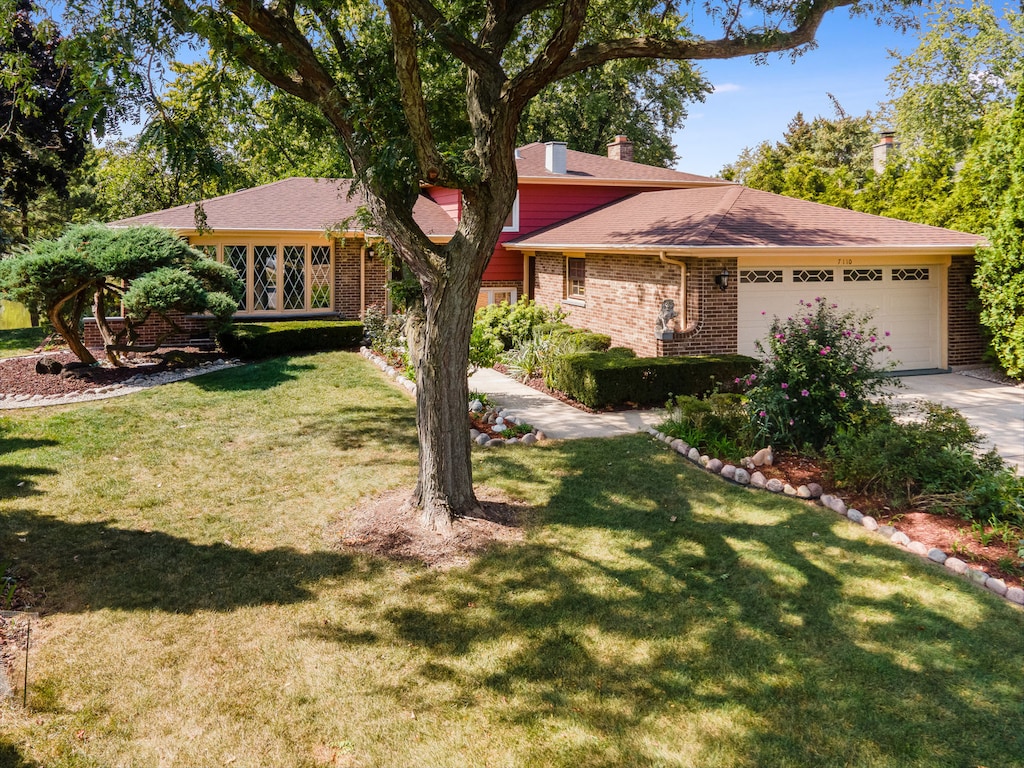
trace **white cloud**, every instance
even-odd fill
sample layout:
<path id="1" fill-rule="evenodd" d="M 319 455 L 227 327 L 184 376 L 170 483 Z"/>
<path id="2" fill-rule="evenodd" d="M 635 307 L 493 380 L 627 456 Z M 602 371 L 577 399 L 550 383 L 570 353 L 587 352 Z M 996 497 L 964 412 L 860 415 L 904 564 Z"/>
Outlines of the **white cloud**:
<path id="1" fill-rule="evenodd" d="M 716 93 L 726 93 L 737 92 L 744 89 L 739 84 L 731 83 L 722 83 L 724 84 L 714 85 L 713 92 Z"/>

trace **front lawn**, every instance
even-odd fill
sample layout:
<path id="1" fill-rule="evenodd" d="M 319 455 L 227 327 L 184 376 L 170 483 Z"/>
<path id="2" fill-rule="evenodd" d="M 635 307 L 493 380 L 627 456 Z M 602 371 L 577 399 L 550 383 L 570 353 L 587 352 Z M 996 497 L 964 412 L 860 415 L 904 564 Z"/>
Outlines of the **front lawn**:
<path id="1" fill-rule="evenodd" d="M 496 548 L 465 567 L 442 572 L 339 550 L 340 516 L 365 496 L 412 484 L 417 466 L 413 403 L 357 355 L 341 352 L 267 361 L 108 401 L 0 417 L 0 555 L 38 596 L 46 617 L 34 625 L 28 712 L 14 704 L 0 705 L 0 764 L 44 766 L 808 766 L 1024 766 L 1024 612 L 898 550 L 816 506 L 734 487 L 689 465 L 644 436 L 474 452 L 476 479 L 535 507 L 524 543 Z"/>

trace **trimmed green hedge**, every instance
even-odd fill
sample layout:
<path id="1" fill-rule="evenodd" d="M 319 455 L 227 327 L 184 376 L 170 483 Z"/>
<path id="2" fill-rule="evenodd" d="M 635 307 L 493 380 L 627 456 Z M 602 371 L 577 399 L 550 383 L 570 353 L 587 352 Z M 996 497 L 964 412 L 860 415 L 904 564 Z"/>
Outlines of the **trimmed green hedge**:
<path id="1" fill-rule="evenodd" d="M 364 336 L 363 324 L 358 321 L 315 320 L 311 321 L 290 321 L 259 323 L 236 323 L 217 336 L 218 343 L 227 354 L 245 359 L 257 359 L 295 353 L 354 348 L 359 346 Z"/>
<path id="2" fill-rule="evenodd" d="M 561 356 L 547 368 L 546 382 L 550 388 L 559 390 L 585 405 L 594 408 L 630 403 L 645 405 L 663 404 L 671 395 L 686 395 L 701 396 L 713 391 L 732 391 L 736 389 L 735 379 L 747 377 L 758 365 L 758 360 L 742 355 L 727 355 L 686 357 L 635 358 L 629 350 L 616 348 L 605 352 L 578 353 Z"/>
<path id="3" fill-rule="evenodd" d="M 548 337 L 556 341 L 569 340 L 576 345 L 579 351 L 603 351 L 608 350 L 611 344 L 611 339 L 608 335 L 595 333 L 563 323 L 545 323 L 534 326 L 533 331 L 533 339 L 538 340 Z"/>

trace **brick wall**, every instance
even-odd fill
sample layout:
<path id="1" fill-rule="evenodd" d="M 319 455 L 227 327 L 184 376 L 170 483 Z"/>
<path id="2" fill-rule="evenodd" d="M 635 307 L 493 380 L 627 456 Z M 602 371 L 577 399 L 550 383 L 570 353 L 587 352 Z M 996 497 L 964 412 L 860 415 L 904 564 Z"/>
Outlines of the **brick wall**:
<path id="1" fill-rule="evenodd" d="M 334 308 L 343 319 L 355 319 L 361 317 L 360 272 L 360 264 L 363 240 L 354 238 L 335 239 Z"/>
<path id="2" fill-rule="evenodd" d="M 662 262 L 655 256 L 611 254 L 586 254 L 585 306 L 569 305 L 564 300 L 564 255 L 539 253 L 536 257 L 536 299 L 541 305 L 562 308 L 570 313 L 568 323 L 611 336 L 613 345 L 631 347 L 640 356 L 680 355 L 735 352 L 737 310 L 735 282 L 731 283 L 727 292 L 721 292 L 712 283 L 712 277 L 726 267 L 736 275 L 736 259 L 706 260 L 687 260 L 686 302 L 685 316 L 674 320 L 679 330 L 670 342 L 655 339 L 655 328 L 662 301 L 669 299 L 675 301 L 677 311 L 681 310 L 681 266 Z"/>
<path id="3" fill-rule="evenodd" d="M 987 344 L 979 319 L 977 293 L 972 284 L 975 268 L 973 256 L 953 256 L 947 275 L 948 298 L 947 313 L 947 365 L 958 366 L 976 364 L 982 361 Z"/>
<path id="4" fill-rule="evenodd" d="M 183 332 L 175 331 L 162 342 L 165 346 L 188 343 L 191 339 L 209 338 L 207 320 L 200 316 L 187 316 L 180 313 L 172 313 L 176 324 L 182 328 Z M 138 344 L 152 344 L 172 327 L 161 317 L 153 315 L 142 326 L 136 329 L 139 334 Z M 88 318 L 84 322 L 83 340 L 88 348 L 102 348 L 103 342 L 94 319 Z M 113 332 L 118 333 L 124 326 L 124 320 L 117 318 L 108 318 L 107 322 Z"/>

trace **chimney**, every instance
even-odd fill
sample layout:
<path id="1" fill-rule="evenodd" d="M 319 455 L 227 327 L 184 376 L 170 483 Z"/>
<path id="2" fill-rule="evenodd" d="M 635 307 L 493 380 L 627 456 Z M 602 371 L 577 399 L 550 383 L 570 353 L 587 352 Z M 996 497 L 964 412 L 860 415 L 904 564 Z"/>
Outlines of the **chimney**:
<path id="1" fill-rule="evenodd" d="M 874 145 L 872 149 L 873 155 L 873 168 L 876 173 L 882 173 L 886 167 L 890 154 L 896 149 L 895 133 L 891 131 L 885 131 L 880 133 L 880 140 L 878 144 Z"/>
<path id="2" fill-rule="evenodd" d="M 616 135 L 611 143 L 607 144 L 607 150 L 608 158 L 622 161 L 633 162 L 633 143 L 624 135 Z"/>
<path id="3" fill-rule="evenodd" d="M 567 171 L 567 144 L 564 142 L 546 142 L 545 167 L 549 172 L 557 174 L 565 174 Z"/>

